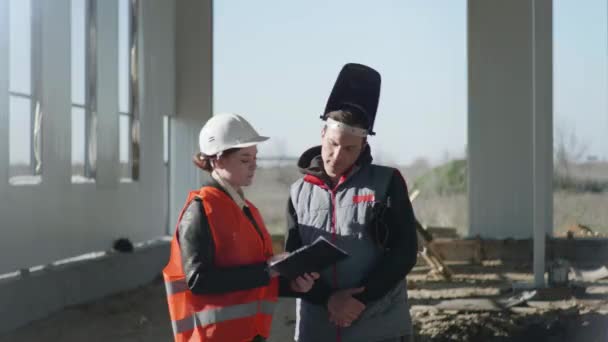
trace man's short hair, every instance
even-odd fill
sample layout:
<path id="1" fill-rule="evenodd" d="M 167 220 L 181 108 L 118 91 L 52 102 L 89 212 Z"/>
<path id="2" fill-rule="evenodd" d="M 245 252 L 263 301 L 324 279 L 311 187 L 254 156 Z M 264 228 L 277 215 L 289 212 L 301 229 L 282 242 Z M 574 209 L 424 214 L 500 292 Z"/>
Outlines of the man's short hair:
<path id="1" fill-rule="evenodd" d="M 369 122 L 365 114 L 363 113 L 352 110 L 337 110 L 328 113 L 327 117 L 340 122 L 347 125 L 364 129 L 368 130 L 369 126 Z"/>

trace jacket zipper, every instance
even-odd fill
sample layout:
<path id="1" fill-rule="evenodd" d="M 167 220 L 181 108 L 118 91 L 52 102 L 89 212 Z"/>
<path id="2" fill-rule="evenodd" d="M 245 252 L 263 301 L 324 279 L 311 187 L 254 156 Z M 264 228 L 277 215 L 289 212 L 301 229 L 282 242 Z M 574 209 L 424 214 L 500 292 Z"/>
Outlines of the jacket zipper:
<path id="1" fill-rule="evenodd" d="M 339 186 L 346 181 L 347 178 L 341 177 L 337 184 L 331 189 L 326 183 L 322 185 L 318 184 L 320 187 L 330 192 L 332 209 L 331 214 L 331 223 L 332 243 L 336 243 L 337 237 L 337 229 L 336 206 L 336 193 Z M 337 273 L 337 266 L 333 264 L 333 280 L 334 288 L 337 288 L 338 284 Z M 339 327 L 336 327 L 336 342 L 341 342 L 341 332 Z"/>
<path id="2" fill-rule="evenodd" d="M 330 190 L 332 210 L 331 221 L 332 243 L 336 243 L 337 237 L 337 233 L 336 202 L 336 191 L 340 183 L 339 183 L 332 189 L 328 189 Z M 333 268 L 333 278 L 334 288 L 338 287 L 337 267 L 334 263 Z M 341 332 L 339 327 L 336 327 L 336 342 L 341 342 Z"/>

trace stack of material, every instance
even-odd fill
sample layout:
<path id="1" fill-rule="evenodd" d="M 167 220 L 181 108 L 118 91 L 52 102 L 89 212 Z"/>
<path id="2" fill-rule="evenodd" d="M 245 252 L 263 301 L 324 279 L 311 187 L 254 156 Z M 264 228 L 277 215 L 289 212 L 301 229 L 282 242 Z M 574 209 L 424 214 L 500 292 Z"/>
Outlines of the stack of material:
<path id="1" fill-rule="evenodd" d="M 445 263 L 431 244 L 433 237 L 420 222 L 416 221 L 416 228 L 419 245 L 419 254 L 431 269 L 428 275 L 432 278 L 437 279 L 443 279 L 449 282 L 452 278 L 452 272 Z M 413 202 L 419 194 L 419 190 L 415 190 L 410 196 L 410 201 Z"/>

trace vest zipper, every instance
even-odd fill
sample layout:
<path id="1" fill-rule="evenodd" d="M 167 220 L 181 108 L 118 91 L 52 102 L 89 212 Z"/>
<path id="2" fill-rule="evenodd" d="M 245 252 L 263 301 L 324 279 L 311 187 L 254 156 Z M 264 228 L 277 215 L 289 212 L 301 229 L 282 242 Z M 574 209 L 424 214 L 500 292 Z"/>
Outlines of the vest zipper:
<path id="1" fill-rule="evenodd" d="M 330 190 L 332 207 L 331 220 L 331 225 L 332 241 L 335 245 L 337 238 L 336 215 L 336 195 L 334 190 Z M 335 263 L 333 267 L 334 269 L 334 286 L 337 286 L 337 273 L 336 266 Z"/>

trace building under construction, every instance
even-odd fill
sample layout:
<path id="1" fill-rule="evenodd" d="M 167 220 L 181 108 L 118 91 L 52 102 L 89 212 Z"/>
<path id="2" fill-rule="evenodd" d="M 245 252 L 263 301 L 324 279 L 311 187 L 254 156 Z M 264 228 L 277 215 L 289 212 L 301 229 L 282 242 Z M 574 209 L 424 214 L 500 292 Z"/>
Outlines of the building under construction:
<path id="1" fill-rule="evenodd" d="M 170 236 L 187 192 L 203 183 L 204 175 L 189 165 L 198 148 L 198 134 L 202 123 L 213 114 L 213 8 L 211 0 L 51 0 L 0 0 L 0 227 L 0 341 L 167 341 L 172 337 L 160 272 L 168 260 Z M 419 216 L 419 262 L 407 279 L 414 327 L 420 341 L 606 341 L 608 303 L 608 241 L 597 228 L 576 224 L 562 234 L 554 234 L 553 213 L 554 164 L 553 107 L 553 2 L 549 0 L 467 0 L 468 138 L 466 177 L 468 222 L 465 233 L 446 227 L 434 227 Z M 282 300 L 273 324 L 272 341 L 292 341 L 295 313 L 292 300 Z M 12 135 L 25 135 L 27 143 L 19 148 L 10 144 Z M 23 150 L 26 157 L 16 164 L 10 153 Z M 81 132 L 83 146 L 74 147 L 74 132 Z M 416 209 L 419 205 L 415 187 L 410 195 Z M 23 125 L 14 124 L 16 114 L 26 118 Z M 282 236 L 276 234 L 276 250 L 282 249 Z M 80 79 L 73 76 L 75 67 L 85 71 Z M 262 168 L 259 178 L 274 171 Z M 75 49 L 74 40 L 82 41 L 81 48 Z"/>

